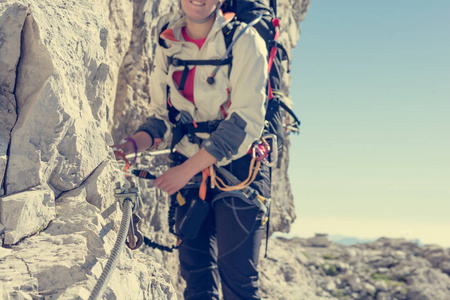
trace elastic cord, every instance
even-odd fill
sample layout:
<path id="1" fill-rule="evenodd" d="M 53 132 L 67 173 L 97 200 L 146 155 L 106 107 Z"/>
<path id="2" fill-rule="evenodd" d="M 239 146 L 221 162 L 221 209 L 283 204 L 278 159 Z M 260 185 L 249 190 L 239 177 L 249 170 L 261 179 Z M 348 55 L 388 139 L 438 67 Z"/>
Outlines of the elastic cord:
<path id="1" fill-rule="evenodd" d="M 134 152 L 135 156 L 132 163 L 133 165 L 136 161 L 138 152 L 138 149 L 136 141 L 131 137 L 127 137 L 123 140 L 128 141 L 132 142 L 132 143 L 134 147 Z"/>

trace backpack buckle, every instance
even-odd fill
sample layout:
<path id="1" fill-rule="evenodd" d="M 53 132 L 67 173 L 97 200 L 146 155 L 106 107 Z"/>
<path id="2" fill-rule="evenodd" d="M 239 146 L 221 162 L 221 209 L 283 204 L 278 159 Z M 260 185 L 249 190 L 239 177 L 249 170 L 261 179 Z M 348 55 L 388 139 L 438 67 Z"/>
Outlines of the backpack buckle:
<path id="1" fill-rule="evenodd" d="M 186 66 L 186 65 L 185 61 L 178 58 L 176 58 L 172 56 L 173 57 L 169 57 L 169 64 L 170 64 L 176 67 L 181 66 Z"/>

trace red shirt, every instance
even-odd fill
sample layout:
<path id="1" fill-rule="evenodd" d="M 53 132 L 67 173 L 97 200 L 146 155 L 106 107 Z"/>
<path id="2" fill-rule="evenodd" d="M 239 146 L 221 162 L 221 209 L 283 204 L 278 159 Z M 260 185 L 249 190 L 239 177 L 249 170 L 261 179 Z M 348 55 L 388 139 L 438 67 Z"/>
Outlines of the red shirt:
<path id="1" fill-rule="evenodd" d="M 181 92 L 184 97 L 195 105 L 194 96 L 194 79 L 196 66 L 193 67 L 193 68 L 189 70 L 186 81 L 184 89 Z M 183 27 L 182 32 L 183 37 L 187 42 L 191 42 L 197 45 L 200 50 L 206 39 L 206 37 L 202 39 L 193 39 L 189 37 L 185 29 Z M 177 71 L 173 73 L 173 78 L 178 85 L 180 84 L 181 79 L 183 71 Z"/>

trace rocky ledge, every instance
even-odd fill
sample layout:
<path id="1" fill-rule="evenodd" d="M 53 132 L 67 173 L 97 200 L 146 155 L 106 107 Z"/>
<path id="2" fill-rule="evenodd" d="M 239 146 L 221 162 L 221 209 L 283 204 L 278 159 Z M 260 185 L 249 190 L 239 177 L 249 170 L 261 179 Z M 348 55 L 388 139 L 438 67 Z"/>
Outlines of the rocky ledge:
<path id="1" fill-rule="evenodd" d="M 429 245 L 421 246 L 414 242 L 403 239 L 392 239 L 382 238 L 374 242 L 349 246 L 339 245 L 328 240 L 326 236 L 319 235 L 313 238 L 306 239 L 300 238 L 287 239 L 283 238 L 270 239 L 268 257 L 261 260 L 261 284 L 264 297 L 269 299 L 363 299 L 392 300 L 396 299 L 421 300 L 429 300 L 450 299 L 450 249 L 445 249 L 436 245 Z"/>

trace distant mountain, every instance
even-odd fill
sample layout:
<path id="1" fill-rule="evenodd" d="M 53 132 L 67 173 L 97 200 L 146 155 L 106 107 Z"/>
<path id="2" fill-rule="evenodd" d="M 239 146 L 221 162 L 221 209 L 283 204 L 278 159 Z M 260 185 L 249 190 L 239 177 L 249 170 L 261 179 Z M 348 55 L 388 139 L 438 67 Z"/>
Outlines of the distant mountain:
<path id="1" fill-rule="evenodd" d="M 331 235 L 327 238 L 331 241 L 332 241 L 337 244 L 346 245 L 348 246 L 353 245 L 369 243 L 374 241 L 378 239 L 379 238 L 363 238 L 353 237 L 341 235 Z M 419 247 L 423 245 L 420 241 L 420 239 L 413 239 L 410 241 L 417 243 Z"/>
<path id="2" fill-rule="evenodd" d="M 331 235 L 327 238 L 335 243 L 343 245 L 352 245 L 368 243 L 376 240 L 375 238 L 369 239 L 371 238 L 362 238 L 352 237 L 340 235 Z"/>

